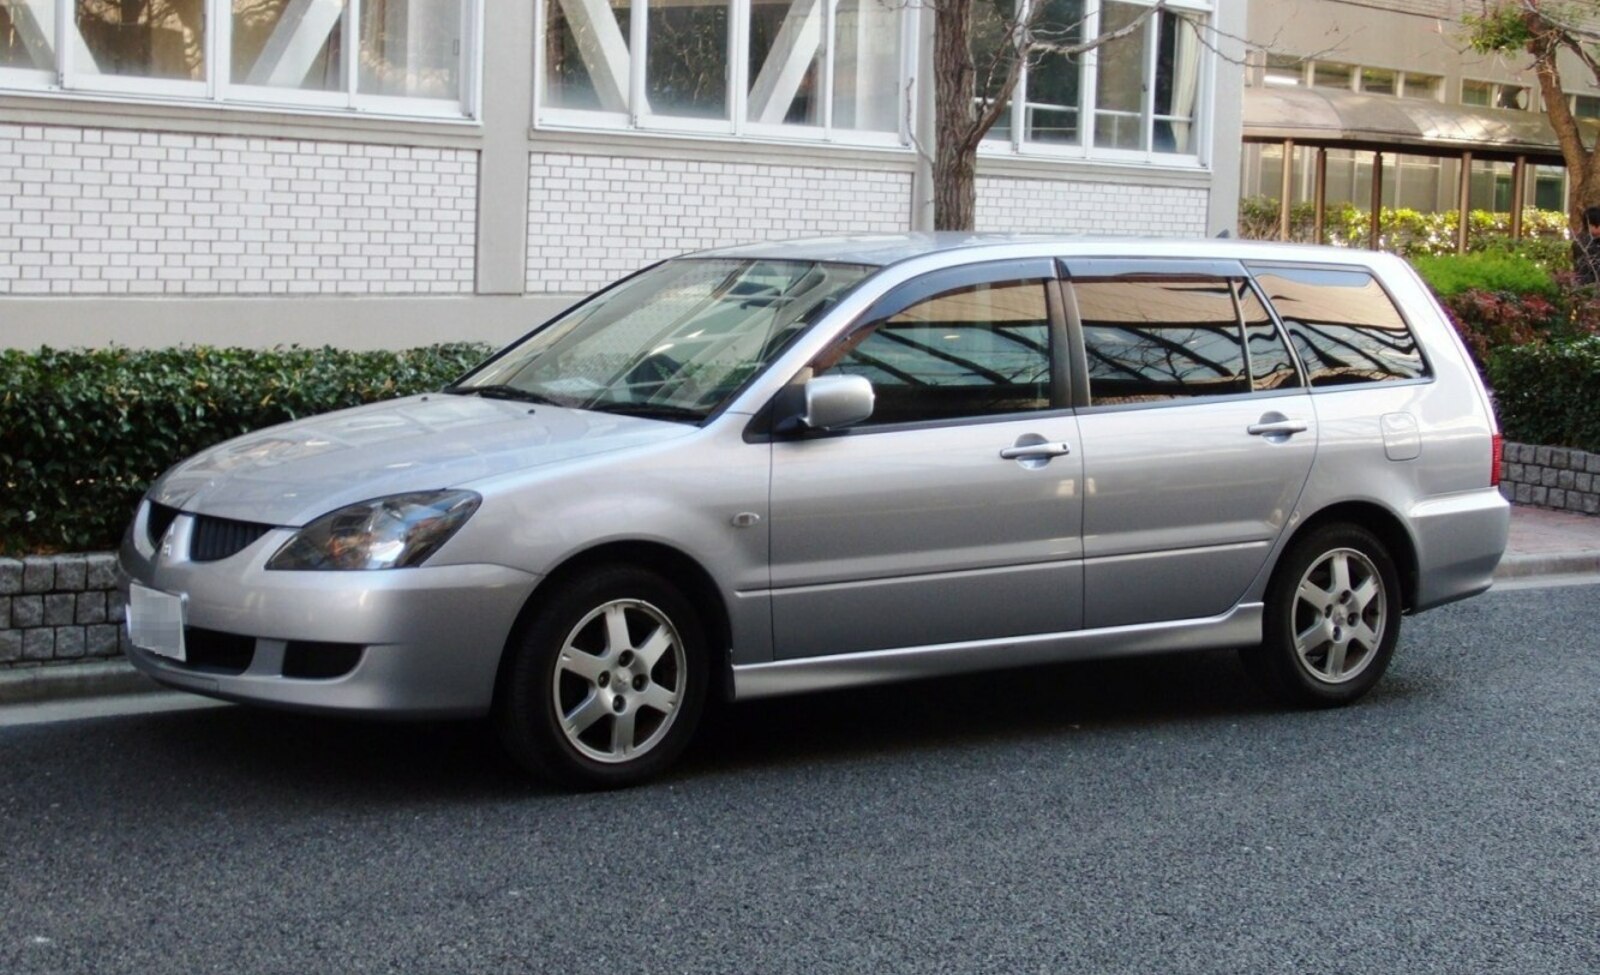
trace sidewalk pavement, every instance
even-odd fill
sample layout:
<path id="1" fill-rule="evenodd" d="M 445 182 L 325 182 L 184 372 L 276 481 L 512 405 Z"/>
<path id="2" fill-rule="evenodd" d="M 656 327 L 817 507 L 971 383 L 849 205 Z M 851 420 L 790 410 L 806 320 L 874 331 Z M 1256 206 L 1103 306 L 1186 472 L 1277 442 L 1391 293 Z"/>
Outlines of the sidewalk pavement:
<path id="1" fill-rule="evenodd" d="M 1600 517 L 1513 505 L 1508 548 L 1496 572 L 1497 583 L 1525 582 L 1543 577 L 1594 575 L 1600 583 Z M 138 693 L 165 690 L 134 670 L 125 660 L 28 668 L 0 671 L 0 705 Z"/>
<path id="2" fill-rule="evenodd" d="M 1600 573 L 1600 517 L 1514 505 L 1512 511 L 1508 548 L 1496 572 L 1497 581 L 1544 576 L 1589 574 Z"/>

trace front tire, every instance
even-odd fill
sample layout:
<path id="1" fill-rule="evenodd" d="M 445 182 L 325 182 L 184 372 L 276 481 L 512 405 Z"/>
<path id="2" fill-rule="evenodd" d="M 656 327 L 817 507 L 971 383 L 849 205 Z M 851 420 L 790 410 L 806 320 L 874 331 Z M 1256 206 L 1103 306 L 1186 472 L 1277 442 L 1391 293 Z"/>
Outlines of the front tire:
<path id="1" fill-rule="evenodd" d="M 1381 541 L 1367 529 L 1351 524 L 1333 524 L 1316 529 L 1295 543 L 1277 567 L 1265 597 L 1263 644 L 1243 651 L 1245 665 L 1264 685 L 1292 704 L 1315 707 L 1341 706 L 1356 701 L 1375 685 L 1388 666 L 1398 639 L 1402 607 L 1399 577 L 1392 558 Z"/>
<path id="2" fill-rule="evenodd" d="M 689 600 L 654 572 L 629 566 L 611 566 L 586 573 L 537 596 L 543 607 L 513 643 L 495 708 L 496 725 L 508 753 L 524 768 L 569 787 L 600 789 L 632 786 L 659 774 L 675 760 L 691 738 L 704 704 L 710 674 L 703 625 Z"/>

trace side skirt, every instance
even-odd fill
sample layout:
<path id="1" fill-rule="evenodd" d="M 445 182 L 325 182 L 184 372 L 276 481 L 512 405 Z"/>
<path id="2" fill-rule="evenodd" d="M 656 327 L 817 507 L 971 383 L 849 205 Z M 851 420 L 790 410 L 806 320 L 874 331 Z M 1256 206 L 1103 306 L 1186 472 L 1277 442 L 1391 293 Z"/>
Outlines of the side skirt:
<path id="1" fill-rule="evenodd" d="M 733 698 L 742 700 L 988 670 L 1071 661 L 1247 646 L 1261 642 L 1263 605 L 1251 602 L 1215 617 L 1010 638 L 924 646 L 797 659 L 732 667 Z"/>

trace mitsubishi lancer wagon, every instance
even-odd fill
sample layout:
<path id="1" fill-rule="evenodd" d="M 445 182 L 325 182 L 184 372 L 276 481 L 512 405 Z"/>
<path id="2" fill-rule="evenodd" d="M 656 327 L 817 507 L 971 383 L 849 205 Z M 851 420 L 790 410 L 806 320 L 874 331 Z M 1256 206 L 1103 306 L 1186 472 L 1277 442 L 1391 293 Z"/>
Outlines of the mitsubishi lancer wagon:
<path id="1" fill-rule="evenodd" d="M 492 716 L 508 752 L 531 771 L 578 788 L 630 785 L 664 770 L 685 747 L 709 698 L 747 699 L 1047 662 L 1237 647 L 1251 673 L 1291 705 L 1328 707 L 1357 701 L 1390 665 L 1404 616 L 1485 591 L 1507 540 L 1508 508 L 1496 488 L 1501 443 L 1488 398 L 1456 334 L 1422 283 L 1401 259 L 1369 252 L 1222 241 L 1162 242 L 933 234 L 808 240 L 712 250 L 654 264 L 571 307 L 442 390 L 287 423 L 214 446 L 165 472 L 142 499 L 122 547 L 133 664 L 163 684 L 229 700 L 305 710 L 402 716 Z"/>

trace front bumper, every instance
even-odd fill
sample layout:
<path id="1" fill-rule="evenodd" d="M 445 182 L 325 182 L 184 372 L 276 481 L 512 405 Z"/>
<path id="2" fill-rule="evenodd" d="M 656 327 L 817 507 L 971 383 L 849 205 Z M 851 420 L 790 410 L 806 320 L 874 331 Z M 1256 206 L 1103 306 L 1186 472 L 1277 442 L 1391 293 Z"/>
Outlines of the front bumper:
<path id="1" fill-rule="evenodd" d="M 209 563 L 187 560 L 191 516 L 179 514 L 168 536 L 171 552 L 158 553 L 146 538 L 144 504 L 119 553 L 127 578 L 185 599 L 185 629 L 227 635 L 246 649 L 239 666 L 217 667 L 203 659 L 181 662 L 133 648 L 128 657 L 140 671 L 169 686 L 225 699 L 306 710 L 421 717 L 482 715 L 490 709 L 499 662 L 510 632 L 539 576 L 497 565 L 457 565 L 369 571 L 266 571 L 265 562 L 293 535 L 290 530 L 273 530 L 232 556 Z M 315 653 L 319 644 L 361 649 L 354 666 L 339 676 L 323 679 L 284 676 L 286 653 Z"/>

